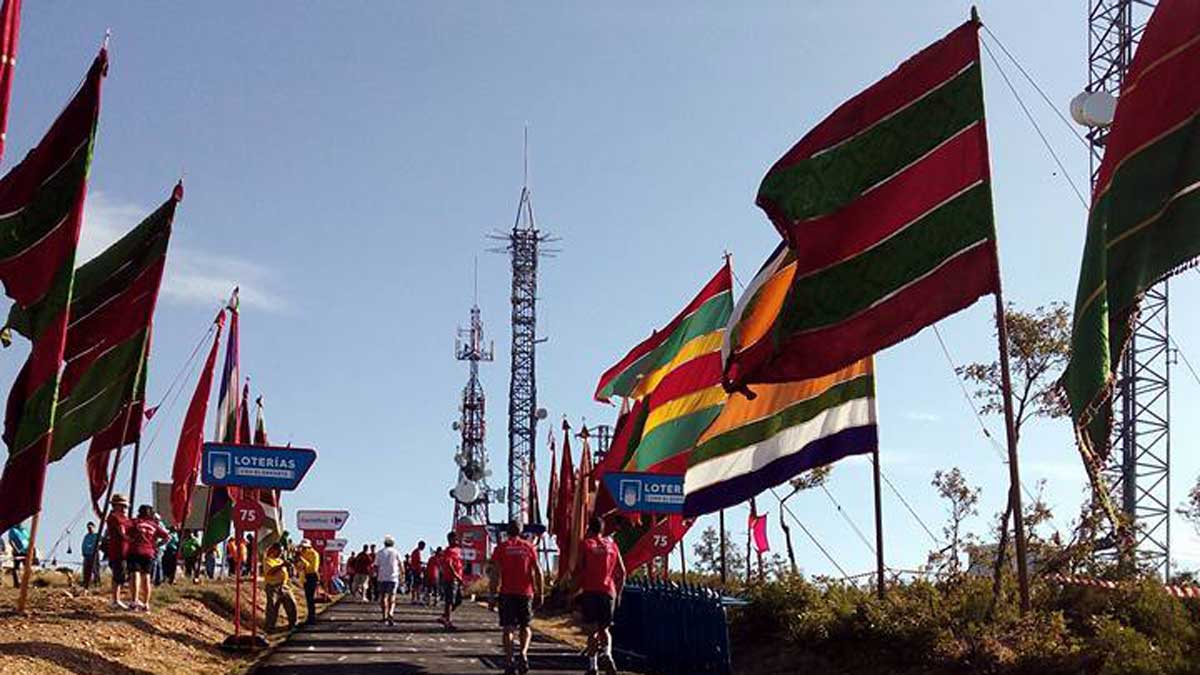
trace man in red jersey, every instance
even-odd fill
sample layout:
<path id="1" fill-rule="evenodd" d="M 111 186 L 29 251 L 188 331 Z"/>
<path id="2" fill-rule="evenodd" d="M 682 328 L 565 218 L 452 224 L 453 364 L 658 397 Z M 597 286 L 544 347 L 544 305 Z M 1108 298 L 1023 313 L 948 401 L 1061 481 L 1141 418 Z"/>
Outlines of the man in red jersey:
<path id="1" fill-rule="evenodd" d="M 602 666 L 607 675 L 616 675 L 617 671 L 612 655 L 610 629 L 614 611 L 624 586 L 626 570 L 617 544 L 610 538 L 602 535 L 602 519 L 594 516 L 589 521 L 586 537 L 580 546 L 579 583 L 579 595 L 577 601 L 582 612 L 585 629 L 589 634 L 587 654 L 589 659 L 588 675 L 595 675 Z"/>
<path id="2" fill-rule="evenodd" d="M 448 532 L 447 538 L 448 546 L 442 551 L 439 571 L 444 609 L 440 622 L 449 630 L 456 630 L 452 620 L 452 613 L 461 603 L 462 597 L 461 593 L 463 580 L 463 566 L 457 532 Z"/>
<path id="3" fill-rule="evenodd" d="M 411 603 L 415 605 L 420 601 L 421 595 L 421 587 L 423 582 L 422 567 L 422 552 L 426 545 L 424 541 L 419 541 L 417 547 L 410 552 L 408 560 L 409 579 L 408 579 L 411 598 Z"/>
<path id="4" fill-rule="evenodd" d="M 507 527 L 507 538 L 494 549 L 489 566 L 490 589 L 493 596 L 498 594 L 499 620 L 502 631 L 506 662 L 506 675 L 525 674 L 529 669 L 527 652 L 533 634 L 530 626 L 534 607 L 540 605 L 543 597 L 543 576 L 537 561 L 537 553 L 532 544 L 521 538 L 521 525 L 516 521 L 511 521 Z M 519 653 L 514 660 L 514 632 L 519 636 Z"/>

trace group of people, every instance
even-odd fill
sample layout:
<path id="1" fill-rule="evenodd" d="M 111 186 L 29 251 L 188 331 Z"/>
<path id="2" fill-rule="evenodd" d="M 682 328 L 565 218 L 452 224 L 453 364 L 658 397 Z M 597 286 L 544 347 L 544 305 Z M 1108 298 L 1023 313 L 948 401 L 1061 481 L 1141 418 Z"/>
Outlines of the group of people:
<path id="1" fill-rule="evenodd" d="M 396 594 L 407 593 L 413 605 L 442 604 L 440 623 L 449 630 L 454 630 L 453 612 L 462 603 L 463 583 L 463 562 L 457 532 L 447 534 L 447 546 L 438 548 L 425 561 L 426 543 L 422 540 L 405 556 L 397 550 L 393 536 L 384 536 L 382 549 L 368 544 L 346 561 L 346 573 L 352 595 L 361 602 L 379 602 L 382 622 L 393 627 Z M 488 574 L 491 597 L 490 608 L 498 611 L 507 675 L 525 674 L 529 671 L 528 651 L 532 638 L 531 624 L 535 608 L 539 607 L 545 594 L 545 580 L 534 545 L 524 537 L 520 523 L 508 523 L 504 539 L 496 545 L 489 559 Z M 601 518 L 592 518 L 581 546 L 574 601 L 582 616 L 589 640 L 586 651 L 588 675 L 598 675 L 601 669 L 608 675 L 617 674 L 613 657 L 610 629 L 624 584 L 626 572 L 619 548 L 611 537 L 605 536 Z"/>
<path id="2" fill-rule="evenodd" d="M 362 602 L 376 602 L 380 604 L 381 620 L 391 626 L 395 625 L 394 614 L 396 594 L 407 593 L 413 605 L 433 605 L 440 602 L 444 608 L 439 620 L 447 630 L 454 630 L 453 613 L 461 603 L 463 596 L 464 569 L 458 533 L 447 533 L 447 545 L 436 549 L 427 561 L 423 560 L 426 544 L 423 540 L 406 556 L 396 549 L 395 540 L 389 535 L 384 537 L 382 550 L 373 545 L 364 545 L 361 551 L 347 559 L 346 568 L 352 594 Z"/>

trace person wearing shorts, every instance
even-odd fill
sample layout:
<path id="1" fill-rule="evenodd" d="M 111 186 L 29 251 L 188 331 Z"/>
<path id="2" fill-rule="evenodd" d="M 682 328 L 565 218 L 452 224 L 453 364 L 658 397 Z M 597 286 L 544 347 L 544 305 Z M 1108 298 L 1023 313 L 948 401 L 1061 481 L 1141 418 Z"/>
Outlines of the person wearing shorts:
<path id="1" fill-rule="evenodd" d="M 626 570 L 617 544 L 611 538 L 602 535 L 603 523 L 599 517 L 592 517 L 589 521 L 586 537 L 580 546 L 579 593 L 577 600 L 589 638 L 586 653 L 589 660 L 586 674 L 595 675 L 602 666 L 607 675 L 616 675 L 617 671 L 612 655 L 610 628 L 616 606 L 624 585 Z"/>
<path id="2" fill-rule="evenodd" d="M 151 578 L 158 544 L 168 538 L 169 534 L 160 522 L 151 505 L 143 504 L 138 508 L 138 516 L 127 529 L 129 545 L 127 560 L 128 571 L 132 577 L 133 602 L 132 607 L 134 611 L 148 612 L 150 608 L 150 599 L 152 587 Z"/>
<path id="3" fill-rule="evenodd" d="M 447 536 L 448 546 L 442 551 L 439 567 L 443 604 L 444 608 L 440 622 L 449 630 L 456 630 L 452 618 L 452 613 L 462 602 L 461 590 L 463 581 L 463 566 L 457 532 L 449 532 Z"/>
<path id="4" fill-rule="evenodd" d="M 420 541 L 414 550 L 410 552 L 408 559 L 408 572 L 409 576 L 408 581 L 411 603 L 415 605 L 419 603 L 421 599 L 421 589 L 423 580 L 422 553 L 426 545 L 425 541 Z"/>
<path id="5" fill-rule="evenodd" d="M 490 588 L 493 598 L 498 596 L 499 616 L 506 662 L 505 675 L 525 674 L 529 671 L 528 650 L 532 637 L 531 622 L 534 607 L 541 604 L 543 592 L 543 576 L 537 561 L 537 553 L 532 544 L 521 538 L 521 524 L 514 520 L 507 525 L 507 539 L 496 546 L 491 557 L 489 566 Z M 515 644 L 519 644 L 519 653 L 513 653 Z"/>
<path id="6" fill-rule="evenodd" d="M 442 548 L 438 547 L 431 555 L 425 566 L 423 588 L 423 596 L 422 600 L 427 607 L 435 607 L 439 604 L 440 584 L 440 569 L 442 552 Z"/>
<path id="7" fill-rule="evenodd" d="M 128 550 L 128 531 L 133 524 L 127 514 L 128 500 L 122 494 L 114 494 L 110 500 L 110 512 L 105 522 L 105 531 L 106 553 L 112 578 L 111 607 L 122 610 L 130 608 L 121 599 L 121 590 L 127 583 L 126 557 Z"/>
<path id="8" fill-rule="evenodd" d="M 383 620 L 389 626 L 395 626 L 393 617 L 395 602 L 395 596 L 400 580 L 401 561 L 402 555 L 396 550 L 394 538 L 388 534 L 383 540 L 383 548 L 375 553 L 376 586 Z"/>

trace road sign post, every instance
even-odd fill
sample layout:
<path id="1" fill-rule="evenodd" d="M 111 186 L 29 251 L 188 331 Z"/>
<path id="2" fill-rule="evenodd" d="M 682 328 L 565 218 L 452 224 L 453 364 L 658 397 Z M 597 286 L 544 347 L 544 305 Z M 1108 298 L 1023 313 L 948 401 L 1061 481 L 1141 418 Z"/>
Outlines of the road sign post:
<path id="1" fill-rule="evenodd" d="M 613 497 L 618 509 L 624 512 L 674 514 L 682 513 L 684 498 L 683 476 L 678 476 L 631 472 L 609 472 L 604 475 L 604 482 Z"/>
<path id="2" fill-rule="evenodd" d="M 225 647 L 255 650 L 265 648 L 268 643 L 257 634 L 257 567 L 258 529 L 265 523 L 266 515 L 257 499 L 257 490 L 293 491 L 303 479 L 316 460 L 316 451 L 312 449 L 219 443 L 205 443 L 202 450 L 201 477 L 204 483 L 211 487 L 234 487 L 246 489 L 251 496 L 234 503 L 233 521 L 239 553 L 247 532 L 251 532 L 248 561 L 238 560 L 238 564 L 249 562 L 251 573 L 252 610 L 251 615 L 250 634 L 243 639 L 240 632 L 242 574 L 240 569 L 235 569 L 234 635 L 225 640 Z"/>

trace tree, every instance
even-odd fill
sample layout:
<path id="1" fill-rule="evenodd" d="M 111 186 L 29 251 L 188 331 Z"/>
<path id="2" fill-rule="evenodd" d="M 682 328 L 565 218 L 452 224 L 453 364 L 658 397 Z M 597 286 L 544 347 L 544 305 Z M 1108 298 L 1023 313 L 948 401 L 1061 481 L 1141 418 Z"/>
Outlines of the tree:
<path id="1" fill-rule="evenodd" d="M 824 485 L 832 471 L 832 465 L 823 465 L 802 473 L 790 480 L 791 491 L 784 497 L 779 500 L 779 521 L 785 536 L 786 550 L 791 572 L 798 575 L 799 571 L 796 560 L 791 535 L 791 531 L 784 511 L 786 502 L 800 492 Z"/>
<path id="2" fill-rule="evenodd" d="M 703 531 L 699 542 L 694 545 L 693 550 L 695 568 L 699 573 L 716 576 L 720 574 L 721 564 L 720 560 L 721 554 L 720 535 L 716 527 L 710 526 Z M 744 555 L 737 546 L 726 546 L 727 565 L 731 569 L 738 569 L 747 563 Z M 732 535 L 726 530 L 726 540 L 732 540 Z"/>
<path id="3" fill-rule="evenodd" d="M 930 553 L 927 565 L 941 572 L 956 575 L 961 571 L 960 554 L 967 544 L 974 543 L 975 535 L 962 532 L 963 523 L 970 517 L 978 514 L 977 506 L 982 489 L 967 484 L 966 479 L 958 467 L 954 467 L 948 471 L 936 470 L 931 483 L 937 490 L 939 496 L 948 502 L 948 520 L 943 529 L 943 537 L 948 543 L 943 549 Z"/>
<path id="4" fill-rule="evenodd" d="M 1182 508 L 1177 509 L 1177 513 L 1181 515 L 1192 524 L 1199 534 L 1200 532 L 1200 479 L 1199 477 L 1189 492 L 1186 500 L 1183 504 Z"/>
<path id="5" fill-rule="evenodd" d="M 1024 423 L 1035 417 L 1053 419 L 1069 415 L 1069 408 L 1057 385 L 1070 357 L 1071 314 L 1066 303 L 1055 302 L 1027 312 L 1015 309 L 1010 303 L 1005 310 L 1009 338 L 1008 351 L 1011 369 L 1014 416 L 1014 442 L 1018 444 Z M 975 385 L 974 398 L 981 402 L 981 413 L 1002 415 L 1004 411 L 1004 396 L 999 361 L 987 363 L 974 363 L 956 368 L 956 373 L 966 381 Z M 1010 494 L 999 523 L 997 557 L 993 570 L 993 607 L 1001 591 L 1008 546 L 1009 522 L 1012 517 L 1014 502 Z M 1031 518 L 1043 523 L 1050 515 L 1039 497 L 1027 510 L 1024 516 L 1027 529 Z"/>

